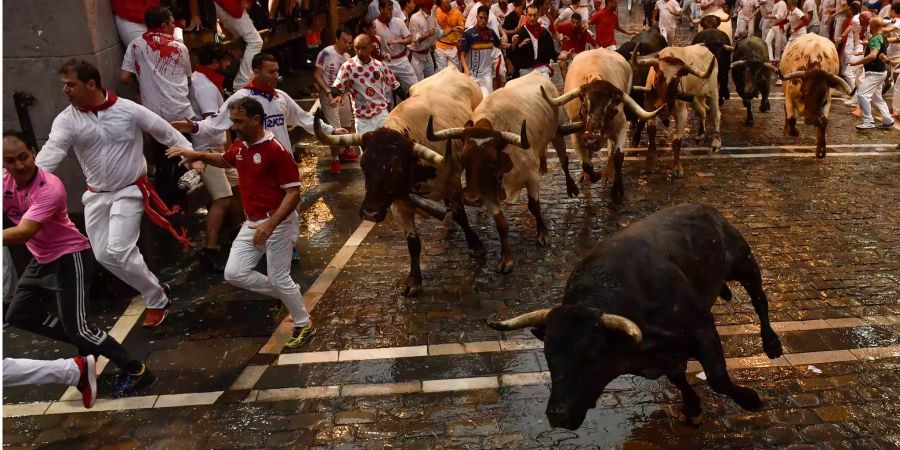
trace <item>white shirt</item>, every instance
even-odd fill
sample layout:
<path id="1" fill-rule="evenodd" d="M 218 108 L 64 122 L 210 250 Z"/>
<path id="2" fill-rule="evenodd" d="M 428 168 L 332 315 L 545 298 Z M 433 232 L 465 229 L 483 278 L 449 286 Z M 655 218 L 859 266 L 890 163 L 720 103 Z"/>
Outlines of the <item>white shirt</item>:
<path id="1" fill-rule="evenodd" d="M 402 40 L 411 35 L 405 23 L 401 20 L 396 18 L 392 18 L 389 24 L 385 24 L 380 20 L 375 20 L 376 34 L 380 37 L 385 48 L 392 61 L 399 55 L 405 51 L 406 47 L 403 45 L 388 45 L 388 42 Z"/>
<path id="2" fill-rule="evenodd" d="M 367 19 L 374 21 L 380 15 L 379 4 L 379 0 L 374 0 L 368 5 L 367 14 Z M 393 6 L 392 12 L 392 16 L 401 20 L 402 21 L 406 21 L 406 16 L 402 9 L 402 8 L 396 0 L 392 0 Z"/>
<path id="3" fill-rule="evenodd" d="M 805 0 L 802 7 L 803 11 L 810 17 L 810 22 L 806 25 L 811 26 L 820 25 L 820 21 L 817 8 L 814 0 Z"/>
<path id="4" fill-rule="evenodd" d="M 738 17 L 748 21 L 753 19 L 756 13 L 757 8 L 759 8 L 760 4 L 757 0 L 741 0 L 738 7 Z"/>
<path id="5" fill-rule="evenodd" d="M 173 36 L 164 33 L 149 31 L 130 42 L 126 50 L 121 69 L 137 75 L 141 94 L 141 104 L 168 121 L 181 120 L 192 116 L 191 104 L 188 98 L 189 93 L 188 80 L 191 75 L 191 67 L 189 51 L 185 45 L 175 40 Z"/>
<path id="6" fill-rule="evenodd" d="M 796 31 L 794 31 L 800 24 L 805 16 L 804 12 L 799 8 L 795 7 L 793 11 L 789 12 L 787 17 L 789 29 L 791 30 L 792 36 L 794 38 L 804 35 L 807 33 L 806 27 L 805 26 Z"/>
<path id="7" fill-rule="evenodd" d="M 392 91 L 400 86 L 393 73 L 385 64 L 373 58 L 366 64 L 362 63 L 358 57 L 353 57 L 342 65 L 333 86 L 351 94 L 354 117 L 364 119 L 373 117 L 385 110 L 390 102 Z"/>
<path id="8" fill-rule="evenodd" d="M 483 4 L 478 3 L 478 7 L 472 7 L 469 12 L 468 16 L 466 16 L 465 27 L 466 29 L 474 27 L 477 21 L 477 12 Z M 488 20 L 487 27 L 494 31 L 500 37 L 500 23 L 497 17 L 493 14 L 490 10 Z"/>
<path id="9" fill-rule="evenodd" d="M 289 96 L 283 91 L 275 88 L 275 96 L 270 96 L 263 92 L 248 88 L 244 88 L 237 91 L 225 101 L 216 114 L 196 123 L 198 127 L 193 135 L 212 135 L 222 133 L 231 128 L 230 112 L 227 106 L 235 100 L 246 97 L 251 97 L 259 102 L 263 107 L 266 116 L 263 127 L 274 134 L 279 143 L 287 149 L 293 149 L 288 131 L 288 126 L 301 126 L 308 134 L 314 134 L 314 117 L 304 110 Z M 322 121 L 321 126 L 323 131 L 327 134 L 333 133 L 334 127 Z"/>
<path id="10" fill-rule="evenodd" d="M 504 10 L 501 8 L 499 3 L 496 3 L 491 6 L 491 12 L 497 19 L 500 24 L 502 24 L 508 14 L 514 10 L 514 6 L 512 3 L 508 3 L 506 9 Z"/>
<path id="11" fill-rule="evenodd" d="M 147 168 L 143 148 L 144 138 L 142 132 L 146 132 L 159 142 L 170 147 L 192 148 L 190 142 L 164 119 L 144 107 L 129 100 L 113 96 L 106 99 L 115 99 L 112 105 L 95 113 L 80 110 L 70 105 L 54 119 L 48 140 L 37 155 L 36 164 L 53 173 L 71 149 L 75 151 L 88 185 L 93 189 L 100 191 L 116 191 L 131 185 L 146 173 Z"/>
<path id="12" fill-rule="evenodd" d="M 576 11 L 573 9 L 576 5 L 572 5 L 564 8 L 560 10 L 556 20 L 557 23 L 562 23 L 571 19 L 571 17 Z M 583 16 L 581 20 L 586 20 Z"/>
<path id="13" fill-rule="evenodd" d="M 224 102 L 224 98 L 218 88 L 207 76 L 202 73 L 196 71 L 192 74 L 191 81 L 190 98 L 193 109 L 195 113 L 193 118 L 198 121 L 203 119 L 205 115 L 215 114 Z M 223 150 L 227 141 L 226 133 L 222 133 L 207 135 L 196 135 L 191 138 L 195 149 L 200 150 Z"/>
<path id="14" fill-rule="evenodd" d="M 822 21 L 826 21 L 833 15 L 833 11 L 826 13 L 824 10 L 834 8 L 835 0 L 821 0 L 819 8 L 819 15 Z"/>
<path id="15" fill-rule="evenodd" d="M 774 4 L 771 11 L 771 15 L 773 16 L 772 21 L 772 25 L 786 18 L 787 16 L 787 6 L 785 1 L 780 1 Z"/>
<path id="16" fill-rule="evenodd" d="M 659 28 L 664 29 L 669 29 L 669 30 L 677 28 L 677 14 L 681 12 L 681 7 L 677 0 L 661 0 L 656 3 L 659 10 Z"/>
<path id="17" fill-rule="evenodd" d="M 319 52 L 315 65 L 321 69 L 322 69 L 324 81 L 329 85 L 332 85 L 337 76 L 338 71 L 341 65 L 349 59 L 350 55 L 347 53 L 340 54 L 335 50 L 334 45 L 330 45 Z"/>
<path id="18" fill-rule="evenodd" d="M 432 48 L 438 37 L 437 31 L 429 37 L 417 45 L 416 42 L 419 38 L 430 31 L 435 31 L 439 28 L 433 14 L 427 13 L 424 9 L 420 9 L 419 11 L 412 15 L 409 21 L 409 31 L 412 37 L 413 41 L 409 48 L 415 51 L 426 51 Z M 333 83 L 332 79 L 329 83 Z"/>

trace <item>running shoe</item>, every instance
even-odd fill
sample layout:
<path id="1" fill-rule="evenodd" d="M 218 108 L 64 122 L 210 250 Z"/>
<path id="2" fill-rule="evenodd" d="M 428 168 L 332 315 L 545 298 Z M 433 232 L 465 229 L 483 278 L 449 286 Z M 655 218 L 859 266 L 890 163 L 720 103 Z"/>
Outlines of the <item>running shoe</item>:
<path id="1" fill-rule="evenodd" d="M 316 331 L 312 327 L 310 323 L 302 327 L 295 327 L 293 331 L 292 337 L 287 340 L 285 347 L 290 349 L 297 348 L 308 342 L 311 337 L 315 335 Z"/>
<path id="2" fill-rule="evenodd" d="M 331 174 L 336 175 L 340 173 L 341 169 L 341 163 L 339 159 L 334 159 L 333 161 L 332 159 L 330 170 Z"/>
<path id="3" fill-rule="evenodd" d="M 79 370 L 80 374 L 79 382 L 75 387 L 81 392 L 84 408 L 90 408 L 95 404 L 97 396 L 97 384 L 96 359 L 92 354 L 85 356 L 77 356 L 73 358 Z"/>
<path id="4" fill-rule="evenodd" d="M 340 153 L 339 159 L 344 162 L 354 161 L 358 159 L 359 155 L 357 151 L 353 149 L 347 149 Z"/>
<path id="5" fill-rule="evenodd" d="M 141 369 L 138 373 L 128 373 L 124 371 L 119 373 L 119 379 L 116 394 L 117 397 L 129 396 L 139 390 L 152 384 L 156 381 L 156 377 L 147 369 L 146 365 L 142 364 Z"/>
<path id="6" fill-rule="evenodd" d="M 156 327 L 163 323 L 168 314 L 168 311 L 172 301 L 169 301 L 164 308 L 147 308 L 145 318 L 142 325 L 146 328 L 151 328 Z"/>
<path id="7" fill-rule="evenodd" d="M 891 121 L 890 123 L 882 123 L 877 126 L 878 128 L 883 129 L 893 129 L 895 124 L 895 121 Z"/>
<path id="8" fill-rule="evenodd" d="M 864 122 L 856 126 L 857 131 L 858 130 L 866 130 L 875 129 L 876 125 L 872 122 Z"/>

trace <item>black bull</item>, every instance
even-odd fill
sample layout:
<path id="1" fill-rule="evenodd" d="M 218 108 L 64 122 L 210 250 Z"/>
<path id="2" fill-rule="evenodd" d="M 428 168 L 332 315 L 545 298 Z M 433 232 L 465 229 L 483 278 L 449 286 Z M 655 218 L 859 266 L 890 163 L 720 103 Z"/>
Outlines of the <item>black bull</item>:
<path id="1" fill-rule="evenodd" d="M 713 391 L 729 396 L 744 409 L 758 409 L 762 404 L 755 390 L 733 384 L 727 373 L 724 354 L 711 309 L 717 298 L 732 299 L 726 281 L 738 281 L 748 293 L 760 321 L 763 347 L 770 359 L 782 356 L 782 345 L 769 320 L 767 299 L 762 287 L 760 271 L 749 246 L 740 233 L 714 208 L 697 204 L 683 204 L 657 212 L 615 234 L 594 249 L 592 253 L 575 267 L 568 281 L 560 306 L 532 312 L 504 321 L 488 321 L 490 327 L 502 331 L 534 326 L 532 332 L 543 342 L 553 384 L 546 412 L 551 426 L 576 429 L 582 424 L 588 410 L 595 406 L 606 385 L 620 375 L 631 374 L 654 379 L 664 375 L 680 390 L 683 398 L 683 419 L 698 425 L 701 412 L 700 399 L 688 383 L 685 372 L 688 358 L 695 358 L 700 362 Z"/>
<path id="2" fill-rule="evenodd" d="M 631 40 L 618 47 L 616 51 L 626 59 L 633 60 L 633 56 L 644 56 L 657 53 L 669 45 L 656 26 L 634 35 Z M 627 120 L 634 124 L 633 128 L 632 145 L 637 146 L 640 142 L 640 138 L 645 122 L 640 120 L 634 112 L 626 108 L 625 112 Z M 633 72 L 632 86 L 645 86 L 650 70 L 649 66 L 645 66 L 632 64 Z M 640 105 L 645 106 L 644 91 L 634 90 L 629 95 Z"/>
<path id="3" fill-rule="evenodd" d="M 777 68 L 769 62 L 768 48 L 763 40 L 755 36 L 751 36 L 738 42 L 733 53 L 731 67 L 732 77 L 737 93 L 741 98 L 747 113 L 745 122 L 748 126 L 753 124 L 752 106 L 751 102 L 756 96 L 761 96 L 761 102 L 759 108 L 759 112 L 766 112 L 770 110 L 769 95 L 771 72 L 777 73 Z"/>
<path id="4" fill-rule="evenodd" d="M 730 98 L 728 83 L 729 68 L 731 61 L 731 54 L 734 49 L 730 44 L 730 39 L 726 33 L 714 28 L 711 29 L 705 29 L 696 34 L 691 44 L 704 44 L 716 58 L 718 69 L 718 79 L 719 105 Z"/>

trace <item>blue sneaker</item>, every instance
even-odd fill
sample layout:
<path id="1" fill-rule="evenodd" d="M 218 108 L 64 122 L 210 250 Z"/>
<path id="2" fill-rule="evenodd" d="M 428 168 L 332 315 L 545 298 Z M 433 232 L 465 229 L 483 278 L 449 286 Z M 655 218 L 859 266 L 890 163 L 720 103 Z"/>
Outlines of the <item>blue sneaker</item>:
<path id="1" fill-rule="evenodd" d="M 115 396 L 118 397 L 122 397 L 129 396 L 135 393 L 135 392 L 152 384 L 156 381 L 156 377 L 147 369 L 145 365 L 142 364 L 140 372 L 136 373 L 128 373 L 124 371 L 119 372 L 119 379 Z"/>

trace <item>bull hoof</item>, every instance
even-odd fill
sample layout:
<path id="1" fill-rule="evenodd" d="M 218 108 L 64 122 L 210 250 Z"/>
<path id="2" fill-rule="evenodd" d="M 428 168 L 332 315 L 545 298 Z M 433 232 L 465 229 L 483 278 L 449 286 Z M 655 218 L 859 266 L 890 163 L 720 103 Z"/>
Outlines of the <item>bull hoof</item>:
<path id="1" fill-rule="evenodd" d="M 788 130 L 788 135 L 792 137 L 799 137 L 800 135 L 799 130 L 795 127 L 793 127 Z"/>
<path id="2" fill-rule="evenodd" d="M 742 408 L 746 410 L 759 410 L 763 405 L 762 401 L 757 392 L 752 389 L 736 386 L 736 391 L 732 397 L 737 404 Z"/>
<path id="3" fill-rule="evenodd" d="M 406 284 L 403 288 L 402 294 L 406 297 L 416 297 L 421 294 L 422 290 L 421 284 L 415 285 Z"/>
<path id="4" fill-rule="evenodd" d="M 816 152 L 816 157 L 819 159 L 824 159 L 826 155 L 826 153 L 825 149 L 820 149 L 822 150 L 817 149 Z"/>
<path id="5" fill-rule="evenodd" d="M 702 419 L 700 415 L 694 416 L 689 416 L 683 412 L 679 414 L 678 420 L 682 423 L 689 426 L 694 427 L 699 427 L 702 423 Z"/>
<path id="6" fill-rule="evenodd" d="M 537 242 L 539 246 L 543 247 L 547 247 L 549 244 L 550 240 L 549 236 L 549 232 L 546 230 L 542 230 L 544 231 L 539 231 L 537 235 Z"/>
<path id="7" fill-rule="evenodd" d="M 580 192 L 578 187 L 574 180 L 568 178 L 566 182 L 567 196 L 571 198 L 579 197 L 578 196 Z"/>
<path id="8" fill-rule="evenodd" d="M 500 273 L 510 273 L 515 265 L 515 260 L 512 258 L 506 259 L 501 257 L 500 261 L 498 262 L 496 270 Z"/>
<path id="9" fill-rule="evenodd" d="M 483 244 L 479 242 L 476 246 L 470 247 L 468 252 L 470 257 L 480 259 L 486 257 L 486 252 L 485 248 Z"/>
<path id="10" fill-rule="evenodd" d="M 763 347 L 766 354 L 770 359 L 775 359 L 783 355 L 783 349 L 782 344 L 779 337 L 773 331 L 771 334 L 763 335 L 762 337 L 763 343 Z"/>

